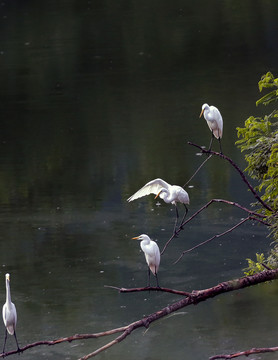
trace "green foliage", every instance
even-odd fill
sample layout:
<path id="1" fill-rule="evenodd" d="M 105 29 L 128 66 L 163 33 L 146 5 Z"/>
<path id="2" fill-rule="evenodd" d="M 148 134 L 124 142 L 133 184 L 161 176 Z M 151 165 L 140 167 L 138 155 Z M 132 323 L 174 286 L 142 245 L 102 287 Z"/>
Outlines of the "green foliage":
<path id="1" fill-rule="evenodd" d="M 256 104 L 257 105 L 262 104 L 267 105 L 272 102 L 275 101 L 277 101 L 278 97 L 278 78 L 275 79 L 270 71 L 267 74 L 263 75 L 261 79 L 258 84 L 260 92 L 265 88 L 276 88 L 276 90 L 274 90 L 269 93 L 268 93 L 257 101 Z"/>
<path id="2" fill-rule="evenodd" d="M 253 275 L 266 269 L 265 268 L 262 264 L 263 262 L 265 265 L 266 261 L 265 257 L 263 253 L 260 254 L 256 253 L 256 261 L 254 261 L 248 258 L 247 260 L 248 262 L 248 268 L 246 268 L 244 269 L 244 273 L 246 276 Z"/>
<path id="3" fill-rule="evenodd" d="M 248 164 L 246 170 L 252 178 L 258 180 L 259 184 L 256 189 L 262 193 L 261 197 L 274 211 L 278 210 L 278 120 L 278 110 L 274 110 L 270 115 L 265 115 L 264 118 L 251 116 L 245 122 L 245 128 L 237 128 L 237 134 L 239 139 L 236 143 L 242 151 L 247 151 L 245 158 Z M 263 76 L 259 83 L 260 91 L 264 88 L 274 87 L 278 88 L 278 77 L 276 80 L 271 73 L 268 73 Z M 256 102 L 257 104 L 261 103 L 265 105 L 278 100 L 278 90 L 275 90 L 275 95 L 273 91 L 264 96 Z M 262 210 L 267 214 L 263 208 Z"/>
<path id="4" fill-rule="evenodd" d="M 275 245 L 266 260 L 264 254 L 256 254 L 256 261 L 247 258 L 249 268 L 245 269 L 245 275 L 251 275 L 257 272 L 264 270 L 262 263 L 271 268 L 278 268 L 278 172 L 278 111 L 276 108 L 271 114 L 260 117 L 256 117 L 252 116 L 247 119 L 243 128 L 237 128 L 237 134 L 239 139 L 236 143 L 241 150 L 248 152 L 245 156 L 248 165 L 245 171 L 254 179 L 258 182 L 256 190 L 260 192 L 261 197 L 273 211 L 267 210 L 258 203 L 255 204 L 261 207 L 257 210 L 265 215 L 265 221 L 270 225 L 270 234 L 275 241 Z M 262 77 L 258 84 L 260 92 L 264 89 L 275 88 L 269 92 L 257 101 L 256 105 L 262 104 L 267 105 L 278 100 L 278 80 L 269 72 Z"/>

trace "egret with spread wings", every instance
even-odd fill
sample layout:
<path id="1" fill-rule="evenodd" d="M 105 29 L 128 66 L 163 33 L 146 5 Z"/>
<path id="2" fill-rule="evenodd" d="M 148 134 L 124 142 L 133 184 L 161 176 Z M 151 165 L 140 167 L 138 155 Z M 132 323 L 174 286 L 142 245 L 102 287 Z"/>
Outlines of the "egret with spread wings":
<path id="1" fill-rule="evenodd" d="M 170 203 L 175 205 L 176 211 L 176 219 L 175 223 L 174 232 L 175 234 L 178 217 L 179 217 L 177 205 L 178 202 L 184 204 L 185 208 L 185 213 L 182 219 L 181 224 L 182 224 L 186 215 L 188 211 L 186 205 L 189 204 L 189 195 L 181 186 L 173 185 L 168 184 L 167 182 L 159 178 L 158 178 L 151 181 L 146 184 L 139 190 L 126 200 L 129 202 L 150 194 L 156 194 L 155 199 L 159 197 L 164 200 L 165 203 Z"/>

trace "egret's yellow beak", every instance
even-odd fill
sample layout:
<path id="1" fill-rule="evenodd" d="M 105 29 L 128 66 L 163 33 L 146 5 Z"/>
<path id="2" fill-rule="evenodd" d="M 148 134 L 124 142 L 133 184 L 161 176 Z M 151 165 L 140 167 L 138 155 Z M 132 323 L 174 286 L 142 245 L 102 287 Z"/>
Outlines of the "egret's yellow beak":
<path id="1" fill-rule="evenodd" d="M 162 190 L 160 191 L 159 192 L 155 197 L 155 199 L 159 196 Z"/>
<path id="2" fill-rule="evenodd" d="M 139 238 L 139 236 L 131 238 L 134 240 L 138 240 Z"/>
<path id="3" fill-rule="evenodd" d="M 202 110 L 199 117 L 201 117 L 203 115 L 204 109 L 202 109 Z"/>

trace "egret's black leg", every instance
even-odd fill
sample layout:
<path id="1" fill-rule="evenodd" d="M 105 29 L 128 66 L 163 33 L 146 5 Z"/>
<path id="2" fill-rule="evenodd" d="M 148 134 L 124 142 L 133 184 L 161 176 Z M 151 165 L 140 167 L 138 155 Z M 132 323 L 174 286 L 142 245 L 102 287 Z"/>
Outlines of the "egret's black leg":
<path id="1" fill-rule="evenodd" d="M 160 288 L 158 280 L 158 276 L 156 272 L 155 274 L 157 285 L 157 287 Z"/>
<path id="2" fill-rule="evenodd" d="M 176 213 L 175 225 L 174 226 L 173 235 L 176 235 L 176 229 L 179 216 L 177 205 L 175 205 Z"/>
<path id="3" fill-rule="evenodd" d="M 5 335 L 4 344 L 2 353 L 6 352 L 5 351 L 5 347 L 7 338 L 7 330 L 6 328 Z"/>
<path id="4" fill-rule="evenodd" d="M 150 268 L 148 268 L 148 287 L 150 287 Z"/>
<path id="5" fill-rule="evenodd" d="M 212 135 L 210 143 L 208 150 L 209 151 L 211 151 L 212 146 L 214 138 L 213 130 L 211 133 Z"/>
<path id="6" fill-rule="evenodd" d="M 17 338 L 16 333 L 14 330 L 14 335 L 16 342 L 18 351 L 20 351 L 20 350 Z"/>
<path id="7" fill-rule="evenodd" d="M 220 136 L 218 139 L 220 147 L 220 154 L 223 154 L 221 143 L 221 141 Z"/>
<path id="8" fill-rule="evenodd" d="M 180 226 L 182 229 L 182 225 L 186 216 L 188 212 L 188 208 L 187 208 L 186 204 L 184 204 L 185 210 L 185 212 L 181 221 Z"/>

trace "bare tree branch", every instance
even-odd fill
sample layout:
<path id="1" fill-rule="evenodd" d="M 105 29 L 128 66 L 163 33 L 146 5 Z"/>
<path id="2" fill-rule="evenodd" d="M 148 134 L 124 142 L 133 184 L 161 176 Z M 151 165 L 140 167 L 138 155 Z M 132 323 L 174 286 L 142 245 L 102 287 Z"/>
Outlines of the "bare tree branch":
<path id="1" fill-rule="evenodd" d="M 90 334 L 79 334 L 50 341 L 39 341 L 20 348 L 20 352 L 23 352 L 31 348 L 42 345 L 55 345 L 64 342 L 70 342 L 76 340 L 95 338 L 111 335 L 118 333 L 122 333 L 121 335 L 91 353 L 86 355 L 78 360 L 86 360 L 96 355 L 114 345 L 122 341 L 136 329 L 142 327 L 148 328 L 151 323 L 164 317 L 182 308 L 193 304 L 197 304 L 208 299 L 219 295 L 223 293 L 232 291 L 255 285 L 264 282 L 276 279 L 278 278 L 278 269 L 274 270 L 267 270 L 257 274 L 221 283 L 213 287 L 207 289 L 185 293 L 181 292 L 181 296 L 186 294 L 187 297 L 164 308 L 126 326 L 121 327 L 98 333 Z M 0 357 L 8 356 L 19 352 L 16 350 L 14 351 L 10 351 L 0 355 Z"/>
<path id="2" fill-rule="evenodd" d="M 152 287 L 134 288 L 120 288 L 118 287 L 105 285 L 105 287 L 115 289 L 119 291 L 121 293 L 137 292 L 148 291 L 160 291 L 174 294 L 179 295 L 186 296 L 190 296 L 191 294 L 192 293 L 176 290 L 168 288 L 160 287 Z"/>
<path id="3" fill-rule="evenodd" d="M 267 226 L 269 226 L 269 224 L 263 221 L 262 220 L 252 216 L 250 216 L 248 217 L 243 219 L 238 223 L 232 227 L 225 231 L 219 234 L 217 234 L 206 240 L 187 250 L 183 251 L 179 258 L 174 262 L 174 264 L 178 263 L 185 254 L 192 251 L 201 246 L 202 246 L 215 239 L 225 235 L 231 232 L 244 223 L 249 220 L 254 220 L 262 223 Z"/>
<path id="4" fill-rule="evenodd" d="M 96 338 L 112 335 L 118 333 L 123 332 L 123 334 L 118 338 L 120 338 L 124 335 L 126 331 L 130 332 L 136 328 L 138 321 L 129 325 L 113 329 L 106 331 L 93 334 L 79 334 L 54 340 L 44 341 L 38 341 L 27 345 L 20 348 L 20 350 L 14 350 L 0 354 L 0 357 L 3 358 L 14 354 L 23 352 L 31 348 L 43 345 L 47 345 L 50 346 L 59 344 L 65 342 L 71 342 L 76 340 L 80 340 Z M 117 338 L 98 349 L 94 352 L 94 356 L 108 348 L 118 342 Z M 82 359 L 87 359 L 93 355 L 87 356 L 89 355 L 82 357 Z M 128 335 L 128 334 L 124 336 L 126 337 Z M 134 325 L 134 329 L 133 328 Z"/>
<path id="5" fill-rule="evenodd" d="M 247 221 L 250 220 L 250 217 L 247 217 L 232 227 L 225 231 L 219 234 L 217 234 L 206 240 L 191 248 L 182 252 L 180 256 L 174 263 L 175 264 L 177 264 L 185 254 L 194 250 L 199 247 L 204 245 L 210 242 L 216 238 L 218 238 L 227 234 L 228 233 L 232 232 L 234 230 L 238 227 L 240 226 Z"/>
<path id="6" fill-rule="evenodd" d="M 80 360 L 87 360 L 90 358 L 95 356 L 101 352 L 114 345 L 122 341 L 136 329 L 142 327 L 148 328 L 151 323 L 160 319 L 180 309 L 193 304 L 196 305 L 201 302 L 219 295 L 224 293 L 240 289 L 258 284 L 263 282 L 272 280 L 277 279 L 278 275 L 278 269 L 274 270 L 268 270 L 254 275 L 225 282 L 223 282 L 213 287 L 203 290 L 197 291 L 193 291 L 190 296 L 185 298 L 162 309 L 154 313 L 149 315 L 142 319 L 132 323 L 126 328 L 122 334 L 112 341 L 108 343 L 104 346 L 89 354 L 79 359 Z"/>
<path id="7" fill-rule="evenodd" d="M 218 355 L 210 357 L 209 360 L 224 359 L 233 359 L 240 356 L 248 356 L 254 354 L 271 352 L 275 352 L 278 351 L 278 347 L 272 347 L 270 348 L 255 348 L 248 350 L 235 353 L 227 355 Z"/>
<path id="8" fill-rule="evenodd" d="M 126 326 L 118 328 L 117 328 L 110 330 L 93 334 L 78 334 L 67 337 L 47 341 L 38 341 L 27 345 L 20 348 L 20 350 L 14 350 L 0 354 L 0 357 L 3 358 L 10 355 L 23 352 L 31 348 L 43 345 L 47 345 L 50 346 L 59 344 L 65 342 L 71 342 L 75 340 L 81 340 L 94 338 L 98 338 L 104 336 L 112 335 L 116 333 L 122 332 L 128 327 Z"/>
<path id="9" fill-rule="evenodd" d="M 242 179 L 246 184 L 256 199 L 262 204 L 264 208 L 272 212 L 274 212 L 274 211 L 268 204 L 263 201 L 249 182 L 241 170 L 232 159 L 227 156 L 220 153 L 204 149 L 200 146 L 191 142 L 188 142 L 188 144 L 196 147 L 200 149 L 203 153 L 215 155 L 220 157 L 226 160 L 237 170 L 240 175 Z"/>
<path id="10" fill-rule="evenodd" d="M 266 270 L 260 273 L 242 278 L 220 283 L 212 288 L 189 292 L 182 291 L 166 288 L 153 287 L 135 288 L 121 288 L 110 286 L 106 286 L 117 290 L 122 293 L 126 293 L 144 291 L 161 291 L 183 296 L 181 300 L 169 305 L 164 308 L 130 324 L 117 328 L 102 332 L 90 334 L 78 334 L 53 340 L 35 342 L 22 347 L 18 350 L 15 350 L 0 354 L 2 358 L 16 353 L 20 353 L 37 346 L 46 345 L 50 346 L 59 344 L 65 342 L 95 338 L 119 334 L 116 338 L 101 347 L 79 359 L 80 360 L 86 360 L 93 357 L 114 345 L 122 341 L 135 330 L 142 327 L 148 328 L 151 323 L 169 315 L 189 305 L 196 304 L 224 293 L 240 289 L 278 278 L 278 269 L 272 270 L 265 266 Z M 248 220 L 254 220 L 262 223 L 265 225 L 270 225 L 264 220 L 265 216 L 256 212 L 246 208 L 237 203 L 221 199 L 212 199 L 189 218 L 182 223 L 170 239 L 166 243 L 161 253 L 163 254 L 170 242 L 182 231 L 184 226 L 214 202 L 223 203 L 230 205 L 235 206 L 248 213 L 249 216 L 245 218 L 229 229 L 206 240 L 190 249 L 184 251 L 175 263 L 177 263 L 186 253 L 199 247 L 234 230 Z M 189 144 L 198 148 L 203 152 L 210 155 L 201 165 L 193 175 L 189 181 L 191 180 L 212 155 L 218 156 L 228 161 L 238 172 L 254 196 L 262 205 L 266 209 L 273 212 L 270 206 L 261 199 L 237 165 L 227 156 L 213 151 L 209 151 L 204 149 L 198 145 L 189 142 Z M 221 359 L 230 359 L 244 355 L 246 356 L 257 353 L 278 351 L 278 347 L 272 348 L 256 348 L 232 354 L 224 355 L 217 355 L 210 358 L 210 360 Z"/>
<path id="11" fill-rule="evenodd" d="M 254 220 L 259 221 L 261 221 L 255 217 L 263 219 L 265 216 L 261 214 L 251 210 L 235 202 L 230 201 L 222 199 L 213 199 L 203 206 L 190 217 L 183 222 L 176 231 L 166 243 L 163 248 L 161 252 L 161 254 L 163 254 L 170 243 L 183 229 L 183 228 L 186 224 L 192 220 L 200 213 L 207 208 L 213 203 L 217 202 L 218 203 L 223 203 L 237 207 L 246 212 L 249 214 L 254 216 Z M 265 226 L 270 224 L 264 222 Z"/>
<path id="12" fill-rule="evenodd" d="M 241 278 L 220 283 L 213 287 L 206 289 L 191 292 L 182 299 L 174 303 L 169 305 L 162 309 L 128 325 L 102 332 L 91 334 L 79 334 L 50 341 L 40 341 L 21 347 L 19 352 L 18 350 L 10 351 L 0 355 L 2 358 L 13 354 L 26 351 L 26 350 L 37 346 L 46 345 L 50 346 L 59 344 L 65 342 L 71 342 L 77 340 L 81 340 L 109 336 L 114 334 L 121 333 L 118 337 L 92 352 L 79 359 L 80 360 L 86 360 L 94 356 L 116 344 L 122 341 L 135 330 L 141 327 L 148 328 L 151 323 L 158 320 L 187 306 L 192 305 L 196 305 L 206 300 L 227 292 L 229 292 L 244 288 L 268 281 L 274 280 L 278 278 L 278 269 L 273 270 L 267 270 L 254 275 Z"/>

